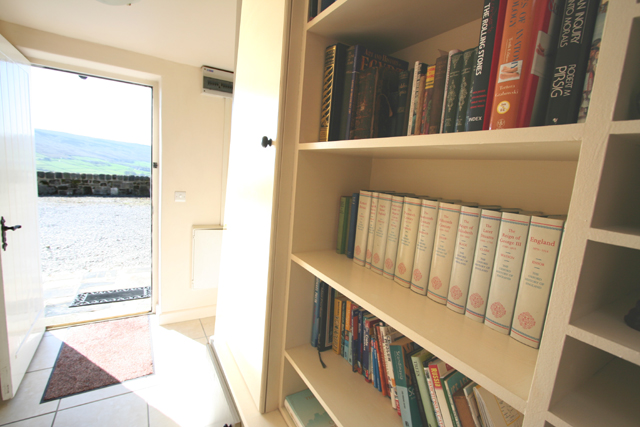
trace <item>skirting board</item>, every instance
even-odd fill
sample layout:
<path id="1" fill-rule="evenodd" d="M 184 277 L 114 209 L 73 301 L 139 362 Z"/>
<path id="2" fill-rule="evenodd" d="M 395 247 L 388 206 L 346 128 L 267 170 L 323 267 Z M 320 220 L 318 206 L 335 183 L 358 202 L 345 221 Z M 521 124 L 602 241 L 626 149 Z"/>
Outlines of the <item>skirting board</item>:
<path id="1" fill-rule="evenodd" d="M 212 317 L 216 315 L 216 305 L 210 305 L 212 306 L 201 307 L 190 309 L 167 312 L 158 312 L 158 321 L 160 325 L 175 323 L 203 318 Z"/>

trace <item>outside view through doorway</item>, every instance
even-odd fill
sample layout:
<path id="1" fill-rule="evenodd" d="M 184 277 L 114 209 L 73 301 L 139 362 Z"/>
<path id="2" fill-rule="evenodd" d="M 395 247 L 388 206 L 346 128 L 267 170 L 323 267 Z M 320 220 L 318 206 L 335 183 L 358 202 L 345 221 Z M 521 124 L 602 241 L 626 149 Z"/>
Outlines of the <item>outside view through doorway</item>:
<path id="1" fill-rule="evenodd" d="M 151 196 L 152 88 L 145 86 L 48 69 L 33 67 L 31 78 L 32 123 L 35 136 L 39 218 L 46 324 L 53 325 L 87 321 L 149 311 L 151 307 Z M 104 291 L 134 289 L 123 296 L 135 294 L 144 298 L 71 307 L 84 293 L 88 299 L 99 300 L 109 296 Z"/>

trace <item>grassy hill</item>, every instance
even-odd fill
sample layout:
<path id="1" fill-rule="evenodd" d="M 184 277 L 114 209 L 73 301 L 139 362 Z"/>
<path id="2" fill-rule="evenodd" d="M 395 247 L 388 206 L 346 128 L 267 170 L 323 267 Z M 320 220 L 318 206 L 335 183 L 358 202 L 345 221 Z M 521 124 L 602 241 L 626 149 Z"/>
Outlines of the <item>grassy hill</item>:
<path id="1" fill-rule="evenodd" d="M 151 164 L 151 146 L 93 138 L 54 131 L 35 129 L 36 165 L 38 171 L 102 174 L 109 174 L 150 176 Z"/>

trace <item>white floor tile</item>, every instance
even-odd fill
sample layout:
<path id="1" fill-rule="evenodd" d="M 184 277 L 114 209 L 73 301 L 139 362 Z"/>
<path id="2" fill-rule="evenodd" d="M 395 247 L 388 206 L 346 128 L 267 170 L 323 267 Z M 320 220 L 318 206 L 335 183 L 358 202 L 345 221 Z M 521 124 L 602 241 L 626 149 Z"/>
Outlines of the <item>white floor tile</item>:
<path id="1" fill-rule="evenodd" d="M 55 413 L 48 414 L 28 419 L 14 423 L 8 425 L 7 427 L 51 427 L 55 417 Z"/>
<path id="2" fill-rule="evenodd" d="M 27 372 L 31 372 L 44 369 L 51 369 L 54 365 L 63 342 L 60 338 L 54 335 L 46 335 L 42 339 L 34 356 L 28 368 Z"/>
<path id="3" fill-rule="evenodd" d="M 15 397 L 10 400 L 0 402 L 0 425 L 33 417 L 49 413 L 56 411 L 59 401 L 56 400 L 40 404 L 51 370 L 50 369 L 32 372 L 26 374 L 21 384 Z"/>
<path id="4" fill-rule="evenodd" d="M 200 319 L 207 338 L 209 338 L 214 334 L 215 326 L 215 317 L 210 317 L 206 318 Z"/>
<path id="5" fill-rule="evenodd" d="M 125 426 L 130 427 L 148 427 L 148 411 L 146 402 L 138 396 L 132 393 L 123 395 L 114 397 L 83 405 L 63 410 L 57 412 L 53 427 L 79 427 L 83 426 L 100 427 Z"/>
<path id="6" fill-rule="evenodd" d="M 189 338 L 195 339 L 205 337 L 205 333 L 199 320 L 195 319 L 197 320 L 193 320 L 175 323 L 163 325 L 159 327 L 164 329 L 174 331 L 185 336 Z"/>

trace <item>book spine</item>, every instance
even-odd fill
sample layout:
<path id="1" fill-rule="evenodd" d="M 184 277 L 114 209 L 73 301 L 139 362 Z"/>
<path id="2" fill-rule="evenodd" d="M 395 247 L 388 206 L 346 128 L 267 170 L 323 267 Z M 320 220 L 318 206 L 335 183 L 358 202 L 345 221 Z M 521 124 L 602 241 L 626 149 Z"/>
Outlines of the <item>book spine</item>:
<path id="1" fill-rule="evenodd" d="M 377 222 L 378 205 L 380 193 L 376 192 L 372 192 L 371 204 L 370 209 L 369 222 L 367 242 L 365 258 L 365 267 L 371 269 L 373 247 L 375 235 L 375 231 Z"/>
<path id="2" fill-rule="evenodd" d="M 452 416 L 454 423 L 456 427 L 463 427 L 455 404 L 454 397 L 454 393 L 462 389 L 463 386 L 470 382 L 470 379 L 459 372 L 457 372 L 448 378 L 444 380 L 446 395 L 449 406 L 450 412 Z"/>
<path id="3" fill-rule="evenodd" d="M 320 310 L 321 306 L 320 299 L 320 291 L 321 283 L 320 279 L 316 277 L 315 280 L 314 291 L 313 310 L 312 327 L 311 344 L 314 348 L 318 346 L 318 341 L 320 326 Z"/>
<path id="4" fill-rule="evenodd" d="M 334 300 L 334 310 L 333 333 L 333 343 L 332 348 L 335 353 L 339 355 L 341 354 L 341 348 L 342 332 L 341 325 L 342 327 L 341 319 L 343 299 L 337 296 Z"/>
<path id="5" fill-rule="evenodd" d="M 588 64 L 595 23 L 597 17 L 599 0 L 566 0 L 561 29 L 558 39 L 557 50 L 553 71 L 551 87 L 549 94 L 545 125 L 575 123 L 577 121 L 583 86 Z"/>
<path id="6" fill-rule="evenodd" d="M 384 260 L 388 233 L 390 214 L 392 196 L 390 194 L 380 193 L 378 199 L 376 219 L 375 232 L 373 238 L 373 242 L 371 262 L 371 269 L 378 274 L 382 274 L 384 270 Z"/>
<path id="7" fill-rule="evenodd" d="M 345 64 L 345 75 L 343 84 L 342 99 L 342 106 L 340 122 L 339 139 L 348 140 L 350 136 L 352 119 L 355 113 L 355 100 L 357 97 L 357 73 L 356 50 L 360 46 L 350 46 L 347 50 Z"/>
<path id="8" fill-rule="evenodd" d="M 448 407 L 446 393 L 442 383 L 442 379 L 447 375 L 442 375 L 438 366 L 433 364 L 432 363 L 429 367 L 431 379 L 432 379 L 436 397 L 440 410 L 444 426 L 447 427 L 455 427 L 454 422 Z"/>
<path id="9" fill-rule="evenodd" d="M 320 0 L 309 0 L 308 9 L 308 21 L 310 21 L 315 17 L 317 16 L 318 12 L 318 1 Z"/>
<path id="10" fill-rule="evenodd" d="M 486 302 L 489 290 L 495 257 L 496 248 L 498 240 L 500 224 L 502 213 L 488 210 L 482 210 L 480 219 L 478 240 L 476 244 L 476 250 L 474 255 L 473 264 L 465 312 L 466 316 L 478 322 L 484 322 L 486 307 Z"/>
<path id="11" fill-rule="evenodd" d="M 461 74 L 460 89 L 458 99 L 455 123 L 455 132 L 461 132 L 465 131 L 465 126 L 467 118 L 467 112 L 470 96 L 470 92 L 473 81 L 473 78 L 476 62 L 477 47 L 463 52 L 463 66 Z"/>
<path id="12" fill-rule="evenodd" d="M 375 327 L 376 345 L 376 351 L 378 363 L 378 374 L 380 378 L 380 390 L 383 396 L 390 396 L 390 392 L 386 368 L 386 362 L 385 355 L 383 349 L 383 339 L 381 330 L 385 325 L 379 322 Z"/>
<path id="13" fill-rule="evenodd" d="M 356 109 L 354 123 L 352 131 L 350 135 L 350 139 L 365 139 L 373 137 L 372 133 L 372 129 L 374 121 L 374 113 L 378 83 L 380 79 L 380 68 L 371 68 L 361 71 L 358 75 L 357 83 L 358 89 L 358 94 L 356 100 Z"/>
<path id="14" fill-rule="evenodd" d="M 403 346 L 391 344 L 390 349 L 395 379 L 397 388 L 403 426 L 410 427 L 421 426 L 420 418 L 415 403 L 415 393 L 411 393 L 410 384 L 408 377 L 409 372 L 405 365 L 405 355 L 407 351 Z M 411 410 L 413 405 L 415 410 Z"/>
<path id="15" fill-rule="evenodd" d="M 357 221 L 355 229 L 354 254 L 353 260 L 357 265 L 364 266 L 365 264 L 365 253 L 367 245 L 368 232 L 370 211 L 371 211 L 371 204 L 372 194 L 370 191 L 362 190 L 359 195 L 359 199 L 357 213 Z"/>
<path id="16" fill-rule="evenodd" d="M 418 86 L 416 90 L 416 97 L 414 107 L 413 123 L 413 127 L 412 134 L 416 135 L 422 133 L 420 132 L 422 120 L 422 111 L 424 100 L 428 68 L 428 65 L 423 63 L 419 63 L 420 77 L 418 83 L 417 81 Z"/>
<path id="17" fill-rule="evenodd" d="M 342 92 L 344 89 L 344 82 L 346 62 L 346 54 L 347 46 L 339 43 L 327 47 L 325 51 L 325 56 L 323 86 L 322 95 L 319 142 L 333 141 L 339 139 L 340 122 L 342 105 Z"/>
<path id="18" fill-rule="evenodd" d="M 444 109 L 442 133 L 450 133 L 455 131 L 456 116 L 462 76 L 461 76 L 464 64 L 464 52 L 459 52 L 451 56 L 449 71 L 443 109 Z"/>
<path id="19" fill-rule="evenodd" d="M 428 134 L 436 134 L 440 132 L 441 119 L 443 108 L 443 104 L 446 81 L 446 77 L 448 62 L 448 55 L 441 55 L 436 61 L 435 67 L 436 66 L 434 79 L 433 98 L 429 122 Z"/>
<path id="20" fill-rule="evenodd" d="M 448 55 L 447 64 L 447 68 L 445 77 L 445 81 L 443 97 L 443 102 L 440 123 L 439 131 L 435 133 L 444 133 L 445 120 L 445 116 L 447 108 L 449 85 L 449 81 L 451 76 L 452 66 L 452 57 L 457 54 L 461 52 L 458 48 L 453 50 L 449 51 Z"/>
<path id="21" fill-rule="evenodd" d="M 468 109 L 465 131 L 489 130 L 489 123 L 498 66 L 501 40 L 504 27 L 505 15 L 507 0 L 485 0 L 483 9 L 475 71 Z"/>
<path id="22" fill-rule="evenodd" d="M 411 279 L 411 290 L 421 295 L 426 295 L 433 251 L 437 220 L 440 203 L 438 201 L 422 200 L 421 206 L 417 239 Z"/>
<path id="23" fill-rule="evenodd" d="M 409 288 L 411 284 L 411 278 L 415 253 L 418 224 L 422 200 L 410 197 L 404 197 L 402 220 L 399 232 L 398 247 L 394 277 L 394 281 L 402 286 Z"/>
<path id="24" fill-rule="evenodd" d="M 429 389 L 429 393 L 432 403 L 434 407 L 434 414 L 435 412 L 437 422 L 439 427 L 445 427 L 444 421 L 435 391 L 435 387 L 428 366 L 425 366 L 425 375 Z"/>
<path id="25" fill-rule="evenodd" d="M 401 224 L 404 198 L 400 196 L 392 196 L 388 231 L 384 259 L 384 266 L 383 277 L 393 280 L 395 277 L 395 267 L 400 229 Z"/>
<path id="26" fill-rule="evenodd" d="M 436 228 L 436 233 L 434 239 L 434 247 L 428 281 L 427 296 L 431 299 L 441 304 L 446 304 L 455 247 L 455 240 L 458 228 L 461 206 L 456 204 L 448 203 L 441 203 L 438 213 L 438 218 Z"/>
<path id="27" fill-rule="evenodd" d="M 424 98 L 422 112 L 422 118 L 421 123 L 420 134 L 428 134 L 431 111 L 433 104 L 433 90 L 435 78 L 435 71 L 436 67 L 434 65 L 428 67 L 427 71 L 424 94 Z"/>
<path id="28" fill-rule="evenodd" d="M 349 212 L 349 221 L 347 237 L 347 246 L 346 253 L 347 257 L 353 259 L 354 255 L 355 240 L 358 217 L 359 193 L 354 193 L 351 197 L 351 204 Z"/>
<path id="29" fill-rule="evenodd" d="M 539 347 L 554 274 L 563 230 L 563 221 L 537 217 L 532 217 L 524 258 L 522 272 L 514 312 L 514 316 L 511 329 L 511 337 L 534 348 Z"/>
<path id="30" fill-rule="evenodd" d="M 338 224 L 338 228 L 336 250 L 337 254 L 344 254 L 346 251 L 346 228 L 348 224 L 348 218 L 347 214 L 350 203 L 350 197 L 346 196 L 342 196 L 340 199 L 339 211 Z"/>
<path id="31" fill-rule="evenodd" d="M 407 107 L 409 95 L 409 81 L 410 71 L 403 71 L 399 73 L 398 96 L 398 103 L 396 127 L 394 135 L 397 136 L 406 136 L 407 125 L 404 123 L 408 113 Z"/>
<path id="32" fill-rule="evenodd" d="M 425 350 L 411 357 L 414 372 L 416 380 L 416 385 L 418 389 L 427 422 L 427 427 L 437 427 L 438 425 L 430 395 L 429 388 L 426 379 L 423 365 L 431 355 L 430 353 Z"/>
<path id="33" fill-rule="evenodd" d="M 327 296 L 329 292 L 329 288 L 327 284 L 321 281 L 320 281 L 318 301 L 319 307 L 319 315 L 318 313 L 319 327 L 317 344 L 317 348 L 321 351 L 325 351 L 327 346 L 326 344 L 327 338 L 329 325 L 327 321 L 327 304 Z"/>
<path id="34" fill-rule="evenodd" d="M 347 299 L 342 303 L 341 324 L 342 335 L 341 337 L 342 341 L 341 350 L 341 354 L 343 358 L 347 359 L 348 357 L 346 354 L 346 347 L 348 340 L 348 332 L 347 325 L 348 327 L 347 318 L 347 312 L 350 312 L 351 301 Z"/>
<path id="35" fill-rule="evenodd" d="M 455 246 L 454 259 L 451 271 L 451 275 L 447 303 L 448 308 L 460 314 L 464 314 L 467 299 L 474 256 L 477 240 L 481 209 L 463 206 L 461 210 Z"/>
<path id="36" fill-rule="evenodd" d="M 475 422 L 466 397 L 462 391 L 460 390 L 453 394 L 453 404 L 458 414 L 460 421 L 460 425 L 463 427 L 475 427 Z"/>
<path id="37" fill-rule="evenodd" d="M 405 355 L 405 364 L 409 381 L 409 387 L 413 390 L 409 391 L 415 396 L 411 409 L 417 411 L 420 421 L 420 425 L 426 427 L 430 425 L 427 419 L 425 409 L 417 383 L 417 379 L 413 365 L 412 358 L 414 354 L 419 354 L 425 350 L 419 348 Z"/>
<path id="38" fill-rule="evenodd" d="M 499 238 L 487 303 L 488 308 L 485 319 L 485 325 L 504 334 L 509 334 L 523 261 L 530 221 L 530 216 L 518 214 L 503 213 L 499 234 Z"/>
<path id="39" fill-rule="evenodd" d="M 585 122 L 588 111 L 593 84 L 595 76 L 604 26 L 608 4 L 608 0 L 602 0 L 598 10 L 598 14 L 595 22 L 595 26 L 591 44 L 589 57 L 586 72 L 577 122 L 581 124 Z"/>
<path id="40" fill-rule="evenodd" d="M 409 118 L 407 126 L 406 135 L 413 135 L 416 111 L 415 110 L 416 103 L 416 99 L 419 95 L 420 68 L 420 61 L 416 61 L 415 64 L 411 84 L 409 88 L 410 92 L 410 97 L 408 113 L 408 118 Z"/>

